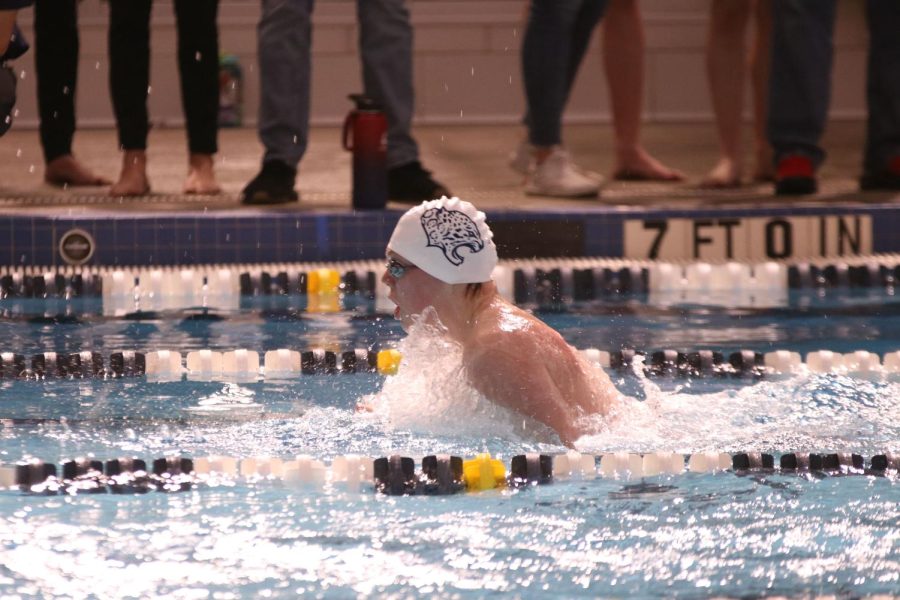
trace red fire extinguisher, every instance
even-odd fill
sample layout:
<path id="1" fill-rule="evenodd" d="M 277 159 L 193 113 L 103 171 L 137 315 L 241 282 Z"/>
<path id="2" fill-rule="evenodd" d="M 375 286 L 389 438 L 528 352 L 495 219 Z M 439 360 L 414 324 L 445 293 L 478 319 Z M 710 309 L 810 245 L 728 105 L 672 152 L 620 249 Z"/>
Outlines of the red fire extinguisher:
<path id="1" fill-rule="evenodd" d="M 387 121 L 384 114 L 374 100 L 361 94 L 352 94 L 348 97 L 355 102 L 356 108 L 347 115 L 343 129 L 343 148 L 352 152 L 352 176 L 353 180 L 352 203 L 353 207 L 360 210 L 383 209 L 387 202 Z"/>

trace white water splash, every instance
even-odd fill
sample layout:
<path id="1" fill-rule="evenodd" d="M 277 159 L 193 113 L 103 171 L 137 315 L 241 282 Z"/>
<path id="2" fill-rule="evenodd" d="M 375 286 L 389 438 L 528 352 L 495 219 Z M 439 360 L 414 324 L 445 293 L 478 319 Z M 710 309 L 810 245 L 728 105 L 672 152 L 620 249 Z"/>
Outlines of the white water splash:
<path id="1" fill-rule="evenodd" d="M 630 399 L 624 403 L 607 430 L 599 434 L 581 438 L 577 445 L 582 451 L 671 451 L 685 453 L 700 451 L 886 451 L 900 447 L 900 383 L 887 381 L 871 381 L 831 375 L 800 375 L 750 384 L 742 381 L 726 382 L 728 389 L 705 393 L 689 393 L 690 382 L 666 392 L 644 376 L 642 364 L 636 363 L 634 370 L 647 399 L 641 402 Z"/>
<path id="2" fill-rule="evenodd" d="M 388 428 L 399 429 L 430 435 L 457 435 L 461 433 L 474 438 L 501 438 L 513 440 L 552 440 L 556 437 L 548 428 L 511 410 L 493 403 L 468 384 L 462 361 L 462 350 L 459 345 L 445 336 L 435 315 L 424 314 L 411 327 L 408 336 L 397 346 L 403 358 L 397 375 L 387 378 L 379 393 L 361 399 L 374 409 L 375 416 L 382 419 Z"/>

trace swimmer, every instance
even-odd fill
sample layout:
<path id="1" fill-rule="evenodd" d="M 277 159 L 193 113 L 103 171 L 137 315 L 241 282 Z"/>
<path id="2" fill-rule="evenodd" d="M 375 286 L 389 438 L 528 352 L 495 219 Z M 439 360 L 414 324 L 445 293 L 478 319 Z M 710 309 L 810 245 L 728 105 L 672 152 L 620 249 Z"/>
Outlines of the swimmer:
<path id="1" fill-rule="evenodd" d="M 408 210 L 399 221 L 387 246 L 387 265 L 382 280 L 390 290 L 389 299 L 396 304 L 395 315 L 407 331 L 417 317 L 429 321 L 462 347 L 463 365 L 470 384 L 489 400 L 532 418 L 552 428 L 567 447 L 589 430 L 585 417 L 592 415 L 608 415 L 618 401 L 618 394 L 606 374 L 587 363 L 557 332 L 535 317 L 504 300 L 491 279 L 497 260 L 497 251 L 484 215 L 469 202 L 444 198 L 428 201 Z"/>

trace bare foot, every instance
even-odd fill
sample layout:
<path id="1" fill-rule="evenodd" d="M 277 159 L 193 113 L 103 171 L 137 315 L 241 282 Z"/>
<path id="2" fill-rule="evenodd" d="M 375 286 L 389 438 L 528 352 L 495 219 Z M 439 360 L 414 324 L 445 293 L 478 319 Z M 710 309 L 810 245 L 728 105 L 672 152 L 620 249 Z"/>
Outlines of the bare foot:
<path id="1" fill-rule="evenodd" d="M 617 160 L 617 165 L 613 173 L 613 179 L 624 181 L 651 181 L 674 182 L 685 180 L 684 174 L 677 170 L 667 167 L 648 153 L 641 146 L 630 150 L 619 150 Z"/>
<path id="2" fill-rule="evenodd" d="M 138 196 L 147 194 L 150 190 L 149 183 L 146 172 L 146 153 L 142 150 L 125 150 L 123 158 L 122 169 L 118 181 L 110 187 L 109 193 L 113 196 Z"/>
<path id="3" fill-rule="evenodd" d="M 189 161 L 189 171 L 183 187 L 184 194 L 198 194 L 211 195 L 221 193 L 221 189 L 215 179 L 213 157 L 208 154 L 191 154 Z"/>
<path id="4" fill-rule="evenodd" d="M 726 158 L 721 158 L 718 162 L 702 181 L 699 187 L 710 189 L 722 189 L 739 187 L 741 184 L 741 174 L 740 169 L 736 163 L 730 159 Z"/>
<path id="5" fill-rule="evenodd" d="M 46 165 L 44 178 L 47 183 L 58 186 L 96 186 L 109 185 L 111 182 L 105 178 L 95 174 L 72 155 L 68 154 L 53 159 Z"/>

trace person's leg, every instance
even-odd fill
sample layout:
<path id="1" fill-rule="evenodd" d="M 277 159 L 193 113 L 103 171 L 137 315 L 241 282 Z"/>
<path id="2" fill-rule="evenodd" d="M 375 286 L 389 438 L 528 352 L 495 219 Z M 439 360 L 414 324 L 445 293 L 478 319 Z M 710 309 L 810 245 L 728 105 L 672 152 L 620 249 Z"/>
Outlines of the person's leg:
<path id="1" fill-rule="evenodd" d="M 75 130 L 75 100 L 79 46 L 76 0 L 36 0 L 34 8 L 35 61 L 38 103 L 40 119 L 40 136 L 45 162 L 45 181 L 54 185 L 76 186 L 107 185 L 109 181 L 96 175 L 72 155 L 72 142 Z"/>
<path id="2" fill-rule="evenodd" d="M 754 181 L 771 181 L 775 175 L 772 163 L 772 151 L 766 135 L 767 104 L 771 61 L 772 12 L 772 0 L 755 0 L 755 24 L 753 42 L 750 54 L 750 68 L 753 93 L 753 114 L 754 150 L 755 162 L 753 176 Z"/>
<path id="3" fill-rule="evenodd" d="M 365 94 L 377 102 L 385 113 L 388 124 L 388 136 L 387 151 L 389 168 L 417 161 L 419 157 L 417 143 L 410 134 L 414 99 L 412 53 L 413 33 L 405 0 L 358 0 L 359 46 Z"/>
<path id="4" fill-rule="evenodd" d="M 118 180 L 109 188 L 112 195 L 141 195 L 150 191 L 146 171 L 146 149 L 149 121 L 147 108 L 150 56 L 150 19 L 152 0 L 110 0 L 109 48 L 111 93 L 118 131 L 120 147 L 124 150 L 122 169 Z"/>
<path id="5" fill-rule="evenodd" d="M 559 196 L 595 196 L 599 189 L 599 180 L 580 172 L 561 148 L 562 138 L 561 130 L 562 114 L 574 79 L 591 37 L 591 33 L 602 16 L 606 0 L 532 0 L 522 50 L 522 65 L 528 111 L 529 142 L 532 146 L 534 168 L 530 172 L 526 192 L 532 194 Z"/>
<path id="6" fill-rule="evenodd" d="M 706 60 L 707 74 L 716 124 L 720 153 L 717 163 L 703 180 L 703 185 L 709 187 L 732 187 L 740 184 L 742 173 L 742 155 L 741 140 L 746 54 L 744 35 L 751 8 L 751 0 L 712 0 L 707 35 Z"/>
<path id="7" fill-rule="evenodd" d="M 451 194 L 444 186 L 433 179 L 420 163 L 417 143 L 411 134 L 414 98 L 412 54 L 413 56 L 413 34 L 406 0 L 358 0 L 359 43 L 365 94 L 377 102 L 385 112 L 388 126 L 387 146 L 388 192 L 391 199 L 406 202 L 418 202 Z"/>
<path id="8" fill-rule="evenodd" d="M 644 65 L 645 45 L 643 28 L 638 0 L 611 0 L 603 18 L 603 56 L 605 72 L 610 94 L 615 139 L 616 163 L 613 171 L 615 179 L 659 180 L 672 181 L 683 179 L 683 174 L 667 167 L 651 156 L 642 146 L 639 140 L 643 101 Z"/>
<path id="9" fill-rule="evenodd" d="M 773 149 L 776 168 L 776 194 L 795 194 L 810 193 L 816 190 L 815 170 L 824 162 L 825 154 L 819 144 L 826 120 L 830 97 L 830 78 L 833 55 L 832 39 L 837 0 L 779 0 L 773 3 L 772 27 L 772 53 L 767 125 L 768 137 Z"/>
<path id="10" fill-rule="evenodd" d="M 593 32 L 606 7 L 606 0 L 532 0 L 522 48 L 522 67 L 528 110 L 529 141 L 540 150 L 561 144 L 561 128 L 562 114 Z"/>
<path id="11" fill-rule="evenodd" d="M 258 41 L 260 80 L 259 136 L 265 148 L 264 162 L 277 161 L 296 169 L 306 149 L 308 140 L 311 69 L 311 49 L 312 39 L 311 18 L 313 7 L 313 0 L 263 0 L 263 11 L 258 27 Z"/>
<path id="12" fill-rule="evenodd" d="M 178 60 L 182 94 L 182 104 L 186 120 L 190 158 L 188 175 L 184 184 L 184 192 L 189 193 L 215 194 L 221 191 L 215 179 L 213 157 L 217 150 L 219 88 L 218 79 L 218 64 L 219 58 L 217 22 L 218 0 L 174 0 L 178 37 Z"/>
<path id="13" fill-rule="evenodd" d="M 312 31 L 311 20 L 314 0 L 263 0 L 261 18 L 257 29 L 260 78 L 260 97 L 258 133 L 265 150 L 261 172 L 243 189 L 241 200 L 247 204 L 275 204 L 298 200 L 298 195 L 294 189 L 297 167 L 307 147 L 309 123 Z"/>
<path id="14" fill-rule="evenodd" d="M 900 34 L 900 3 L 889 0 L 867 0 L 867 14 L 870 36 L 867 81 L 868 116 L 866 149 L 864 159 L 864 174 L 861 182 L 863 189 L 900 189 Z"/>
<path id="15" fill-rule="evenodd" d="M 529 142 L 538 148 L 549 148 L 562 143 L 561 126 L 562 114 L 568 94 L 570 61 L 572 53 L 572 37 L 580 2 L 569 0 L 532 0 L 530 13 L 523 40 L 522 53 L 523 78 L 528 109 Z"/>
<path id="16" fill-rule="evenodd" d="M 541 138 L 561 140 L 561 116 L 576 78 L 581 63 L 590 43 L 593 31 L 605 12 L 608 0 L 559 0 L 555 2 L 531 0 L 526 15 L 526 26 L 521 53 L 523 78 L 526 95 L 526 110 L 522 120 L 528 133 L 526 138 L 510 156 L 509 165 L 517 171 L 527 175 L 534 154 L 541 160 L 549 154 L 551 147 L 560 143 L 540 146 L 533 142 L 531 133 L 535 126 L 532 117 L 533 108 L 529 98 L 529 89 L 545 98 L 538 108 L 541 112 L 538 126 Z M 552 127 L 558 132 L 549 134 L 546 116 L 558 114 L 558 125 Z M 556 49 L 561 53 L 556 57 L 543 56 L 544 47 Z"/>

